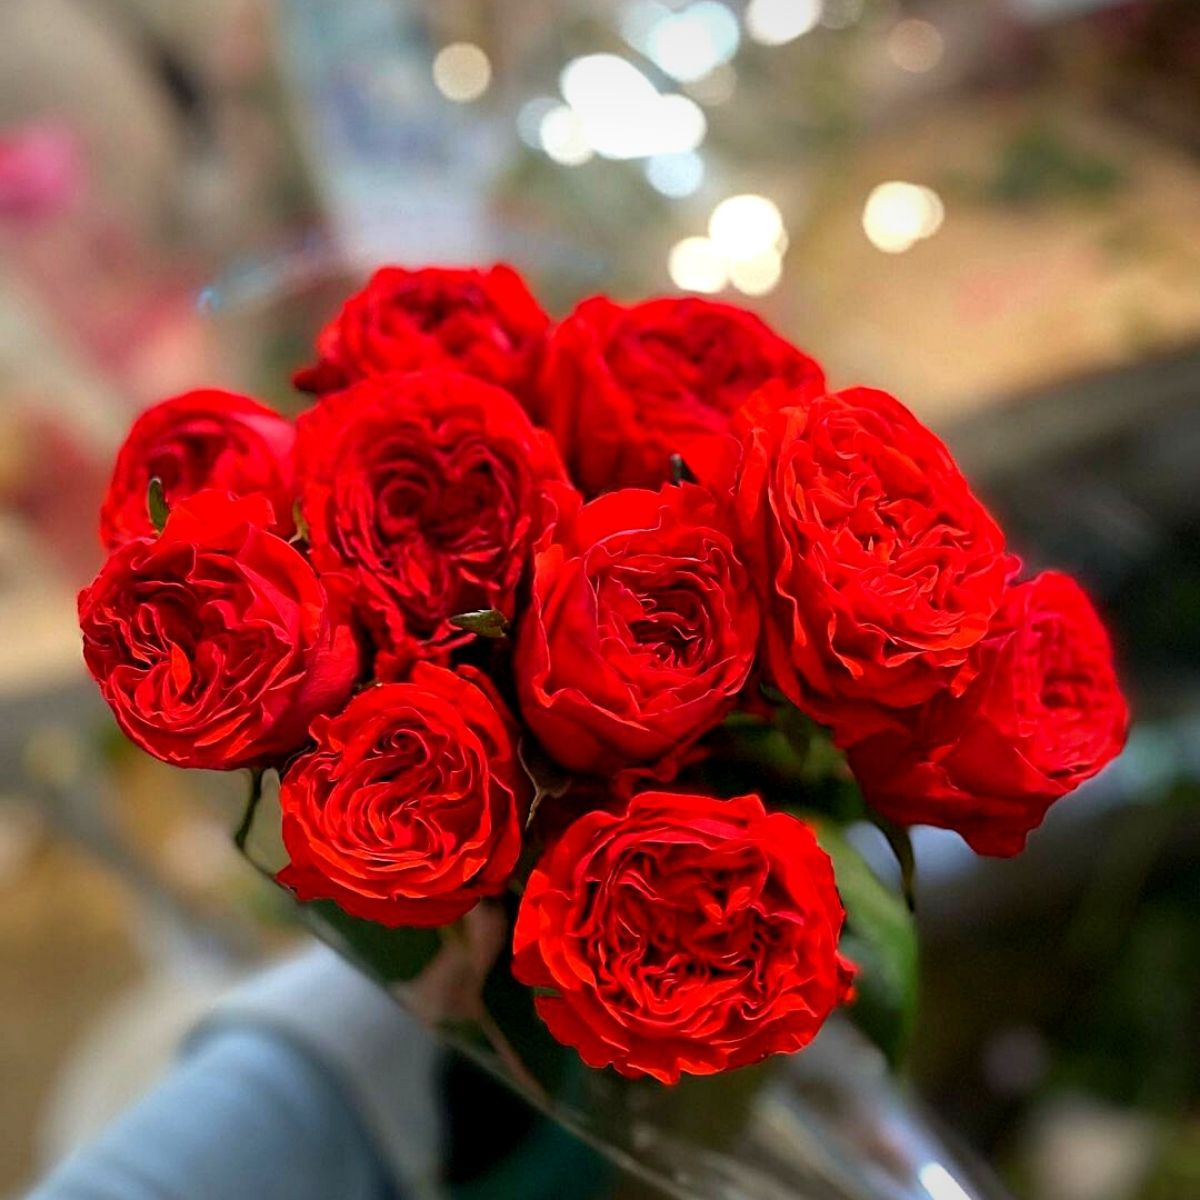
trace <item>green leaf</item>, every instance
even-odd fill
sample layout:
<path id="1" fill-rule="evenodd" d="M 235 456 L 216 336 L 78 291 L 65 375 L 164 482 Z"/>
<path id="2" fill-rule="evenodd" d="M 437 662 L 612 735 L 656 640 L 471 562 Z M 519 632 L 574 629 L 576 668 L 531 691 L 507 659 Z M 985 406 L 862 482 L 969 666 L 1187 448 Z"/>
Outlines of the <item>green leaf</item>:
<path id="1" fill-rule="evenodd" d="M 156 476 L 149 480 L 147 491 L 147 506 L 150 519 L 156 532 L 161 533 L 169 515 L 169 508 L 166 501 L 164 487 L 161 479 Z"/>
<path id="2" fill-rule="evenodd" d="M 509 630 L 509 622 L 503 613 L 496 609 L 487 609 L 466 612 L 449 617 L 450 624 L 483 637 L 495 639 L 506 637 Z"/>
<path id="3" fill-rule="evenodd" d="M 329 941 L 371 974 L 387 983 L 411 980 L 421 973 L 442 948 L 442 939 L 437 929 L 423 928 L 391 928 L 348 915 L 330 900 L 319 900 L 300 905 L 300 911 L 306 922 L 325 940 Z"/>
<path id="4" fill-rule="evenodd" d="M 713 760 L 703 766 L 707 777 L 713 777 L 719 790 L 733 786 L 736 791 L 745 791 L 745 779 L 754 778 L 757 788 L 771 804 L 820 812 L 847 824 L 867 816 L 863 798 L 843 752 L 834 745 L 829 731 L 785 701 L 766 718 L 741 713 L 726 721 L 708 740 L 714 747 Z"/>
<path id="5" fill-rule="evenodd" d="M 804 816 L 816 832 L 819 842 L 833 861 L 838 887 L 847 915 L 840 949 L 859 969 L 856 979 L 857 998 L 848 1012 L 854 1021 L 883 1051 L 894 1068 L 900 1065 L 908 1048 L 916 1015 L 918 992 L 918 945 L 912 915 L 902 900 L 876 876 L 834 823 L 818 817 Z"/>

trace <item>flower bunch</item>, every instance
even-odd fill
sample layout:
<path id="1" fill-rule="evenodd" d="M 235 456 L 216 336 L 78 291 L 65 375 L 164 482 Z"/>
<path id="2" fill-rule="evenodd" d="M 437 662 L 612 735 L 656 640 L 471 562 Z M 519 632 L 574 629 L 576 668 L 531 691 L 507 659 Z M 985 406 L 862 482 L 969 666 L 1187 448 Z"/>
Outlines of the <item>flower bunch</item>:
<path id="1" fill-rule="evenodd" d="M 319 334 L 316 361 L 294 377 L 315 399 L 294 423 L 248 398 L 207 389 L 164 401 L 139 417 L 118 456 L 100 524 L 111 557 L 78 601 L 86 661 L 124 732 L 149 753 L 181 767 L 278 769 L 287 888 L 384 927 L 441 927 L 505 896 L 513 911 L 511 968 L 552 1033 L 591 1065 L 670 1082 L 801 1049 L 854 990 L 855 969 L 838 948 L 846 917 L 833 866 L 804 812 L 814 746 L 823 741 L 838 785 L 859 787 L 863 809 L 899 826 L 926 822 L 958 831 L 980 854 L 1014 854 L 1051 806 L 1121 749 L 1128 719 L 1105 629 L 1078 585 L 1053 571 L 1024 580 L 999 528 L 939 440 L 890 394 L 863 388 L 831 390 L 819 365 L 746 311 L 699 299 L 658 299 L 627 307 L 597 296 L 554 324 L 514 272 L 383 268 Z M 765 734 L 783 740 L 768 769 L 752 752 Z"/>

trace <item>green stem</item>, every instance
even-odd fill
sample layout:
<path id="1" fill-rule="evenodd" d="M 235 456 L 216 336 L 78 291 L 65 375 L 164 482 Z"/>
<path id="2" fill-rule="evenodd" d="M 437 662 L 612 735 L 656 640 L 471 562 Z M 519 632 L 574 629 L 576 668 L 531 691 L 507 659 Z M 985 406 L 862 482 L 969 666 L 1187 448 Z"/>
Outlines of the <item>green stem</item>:
<path id="1" fill-rule="evenodd" d="M 245 810 L 241 821 L 234 834 L 234 843 L 240 852 L 245 853 L 246 843 L 248 839 L 263 792 L 263 771 L 255 769 L 250 771 L 250 790 Z"/>
<path id="2" fill-rule="evenodd" d="M 916 899 L 915 895 L 916 869 L 915 857 L 908 828 L 893 823 L 874 814 L 871 819 L 883 833 L 897 861 L 900 870 L 902 895 L 910 913 L 916 913 Z"/>

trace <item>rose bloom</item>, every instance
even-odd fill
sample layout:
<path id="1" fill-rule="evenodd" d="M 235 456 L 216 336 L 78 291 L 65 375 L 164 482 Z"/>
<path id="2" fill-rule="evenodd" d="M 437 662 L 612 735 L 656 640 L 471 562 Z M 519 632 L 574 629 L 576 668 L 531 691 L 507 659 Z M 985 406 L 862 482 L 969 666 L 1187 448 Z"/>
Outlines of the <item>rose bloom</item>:
<path id="1" fill-rule="evenodd" d="M 326 398 L 299 418 L 298 462 L 312 560 L 321 572 L 344 575 L 360 618 L 382 653 L 379 670 L 397 674 L 414 655 L 437 656 L 469 636 L 449 625 L 449 616 L 493 607 L 511 618 L 534 536 L 540 530 L 541 494 L 547 481 L 564 479 L 561 463 L 550 436 L 534 428 L 518 403 L 507 392 L 456 372 L 442 370 L 371 378 Z"/>
<path id="2" fill-rule="evenodd" d="M 807 825 L 787 814 L 767 812 L 756 795 L 722 801 L 706 796 L 645 792 L 634 797 L 623 814 L 596 811 L 579 818 L 537 865 L 526 884 L 515 926 L 513 972 L 519 980 L 537 989 L 536 1009 L 557 1040 L 576 1048 L 587 1065 L 675 1084 L 682 1073 L 712 1074 L 804 1048 L 850 991 L 853 968 L 837 951 L 844 915 L 830 862 Z"/>
<path id="3" fill-rule="evenodd" d="M 641 764 L 662 779 L 671 777 L 690 746 L 730 712 L 753 667 L 760 621 L 753 591 L 716 505 L 705 490 L 688 483 L 655 491 L 626 488 L 581 505 L 573 497 L 535 553 L 531 597 L 518 631 L 514 670 L 522 714 L 551 757 L 570 769 L 609 776 L 616 770 Z"/>
<path id="4" fill-rule="evenodd" d="M 242 496 L 261 493 L 271 502 L 274 514 L 269 527 L 287 538 L 293 531 L 294 474 L 292 456 L 296 432 L 290 421 L 249 397 L 214 389 L 193 390 L 151 406 L 136 419 L 118 455 L 101 511 L 99 536 L 109 550 L 129 540 L 154 534 L 146 503 L 150 479 L 160 478 L 169 507 L 200 491 L 210 488 Z"/>
<path id="5" fill-rule="evenodd" d="M 839 744 L 849 745 L 888 721 L 887 710 L 920 704 L 945 687 L 959 693 L 970 678 L 970 651 L 985 635 L 1013 568 L 1000 528 L 973 494 L 943 444 L 891 395 L 862 387 L 816 397 L 768 387 L 743 409 L 735 423 L 742 449 L 732 493 L 741 543 L 763 595 L 766 669 L 779 689 L 802 710 L 832 727 Z"/>
<path id="6" fill-rule="evenodd" d="M 940 694 L 903 723 L 853 748 L 849 760 L 869 803 L 887 818 L 903 824 L 930 824 L 955 830 L 980 854 L 1007 856 L 1019 852 L 1052 803 L 1096 773 L 1123 748 L 1129 712 L 1115 673 L 1108 635 L 1086 595 L 1069 576 L 1047 571 L 1029 582 L 1011 587 L 985 641 L 975 651 L 980 673 L 961 697 Z"/>
<path id="7" fill-rule="evenodd" d="M 527 801 L 527 784 L 517 760 L 509 716 L 483 676 L 468 677 L 422 662 L 406 682 L 370 687 L 358 694 L 340 714 L 315 721 L 312 731 L 317 747 L 290 764 L 281 782 L 282 836 L 292 862 L 277 877 L 302 900 L 329 899 L 352 915 L 389 926 L 435 926 L 455 921 L 483 898 L 502 891 L 517 862 Z"/>
<path id="8" fill-rule="evenodd" d="M 657 487 L 671 477 L 670 455 L 680 453 L 687 460 L 706 439 L 723 434 L 740 403 L 767 381 L 776 378 L 796 387 L 824 388 L 821 366 L 770 330 L 758 317 L 735 307 L 697 298 L 662 298 L 623 308 L 600 295 L 585 301 L 553 331 L 548 341 L 533 404 L 536 419 L 554 434 L 575 481 L 588 495 L 623 486 Z"/>
<path id="9" fill-rule="evenodd" d="M 218 769 L 271 765 L 302 745 L 311 719 L 342 704 L 358 674 L 359 652 L 349 623 L 336 614 L 311 566 L 292 545 L 264 529 L 274 517 L 270 503 L 260 496 L 237 499 L 215 491 L 201 491 L 172 510 L 160 537 L 136 539 L 113 552 L 93 583 L 79 594 L 78 606 L 85 662 L 125 734 L 151 755 L 179 766 Z"/>
<path id="10" fill-rule="evenodd" d="M 516 271 L 501 265 L 486 270 L 427 267 L 416 271 L 389 265 L 376 271 L 364 288 L 352 295 L 317 337 L 318 362 L 295 373 L 294 382 L 301 390 L 322 394 L 375 374 L 449 366 L 519 393 L 527 389 L 549 320 Z"/>

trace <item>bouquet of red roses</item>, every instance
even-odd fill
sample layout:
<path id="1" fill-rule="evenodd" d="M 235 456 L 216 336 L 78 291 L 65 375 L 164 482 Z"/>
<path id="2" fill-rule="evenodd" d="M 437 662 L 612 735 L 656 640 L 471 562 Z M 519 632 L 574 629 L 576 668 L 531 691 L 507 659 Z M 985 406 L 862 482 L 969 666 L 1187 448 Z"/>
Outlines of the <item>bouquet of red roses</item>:
<path id="1" fill-rule="evenodd" d="M 702 299 L 668 297 L 626 307 L 597 296 L 554 325 L 513 270 L 381 269 L 320 333 L 315 362 L 294 377 L 315 399 L 294 423 L 247 397 L 205 389 L 166 400 L 139 416 L 119 454 L 100 520 L 109 559 L 78 601 L 86 662 L 123 731 L 149 754 L 182 767 L 277 771 L 282 885 L 360 935 L 369 927 L 390 949 L 394 977 L 410 978 L 453 941 L 490 945 L 476 981 L 499 969 L 553 1035 L 591 1067 L 672 1083 L 804 1048 L 839 1004 L 865 1008 L 888 964 L 851 900 L 869 887 L 836 826 L 869 816 L 904 850 L 904 827 L 921 822 L 956 830 L 980 854 L 1013 855 L 1050 807 L 1121 749 L 1128 719 L 1104 627 L 1080 587 L 1055 571 L 1023 579 L 1000 530 L 939 440 L 890 394 L 865 388 L 831 391 L 820 366 L 746 311 Z M 492 1028 L 493 1039 L 520 1057 L 519 1036 Z"/>

